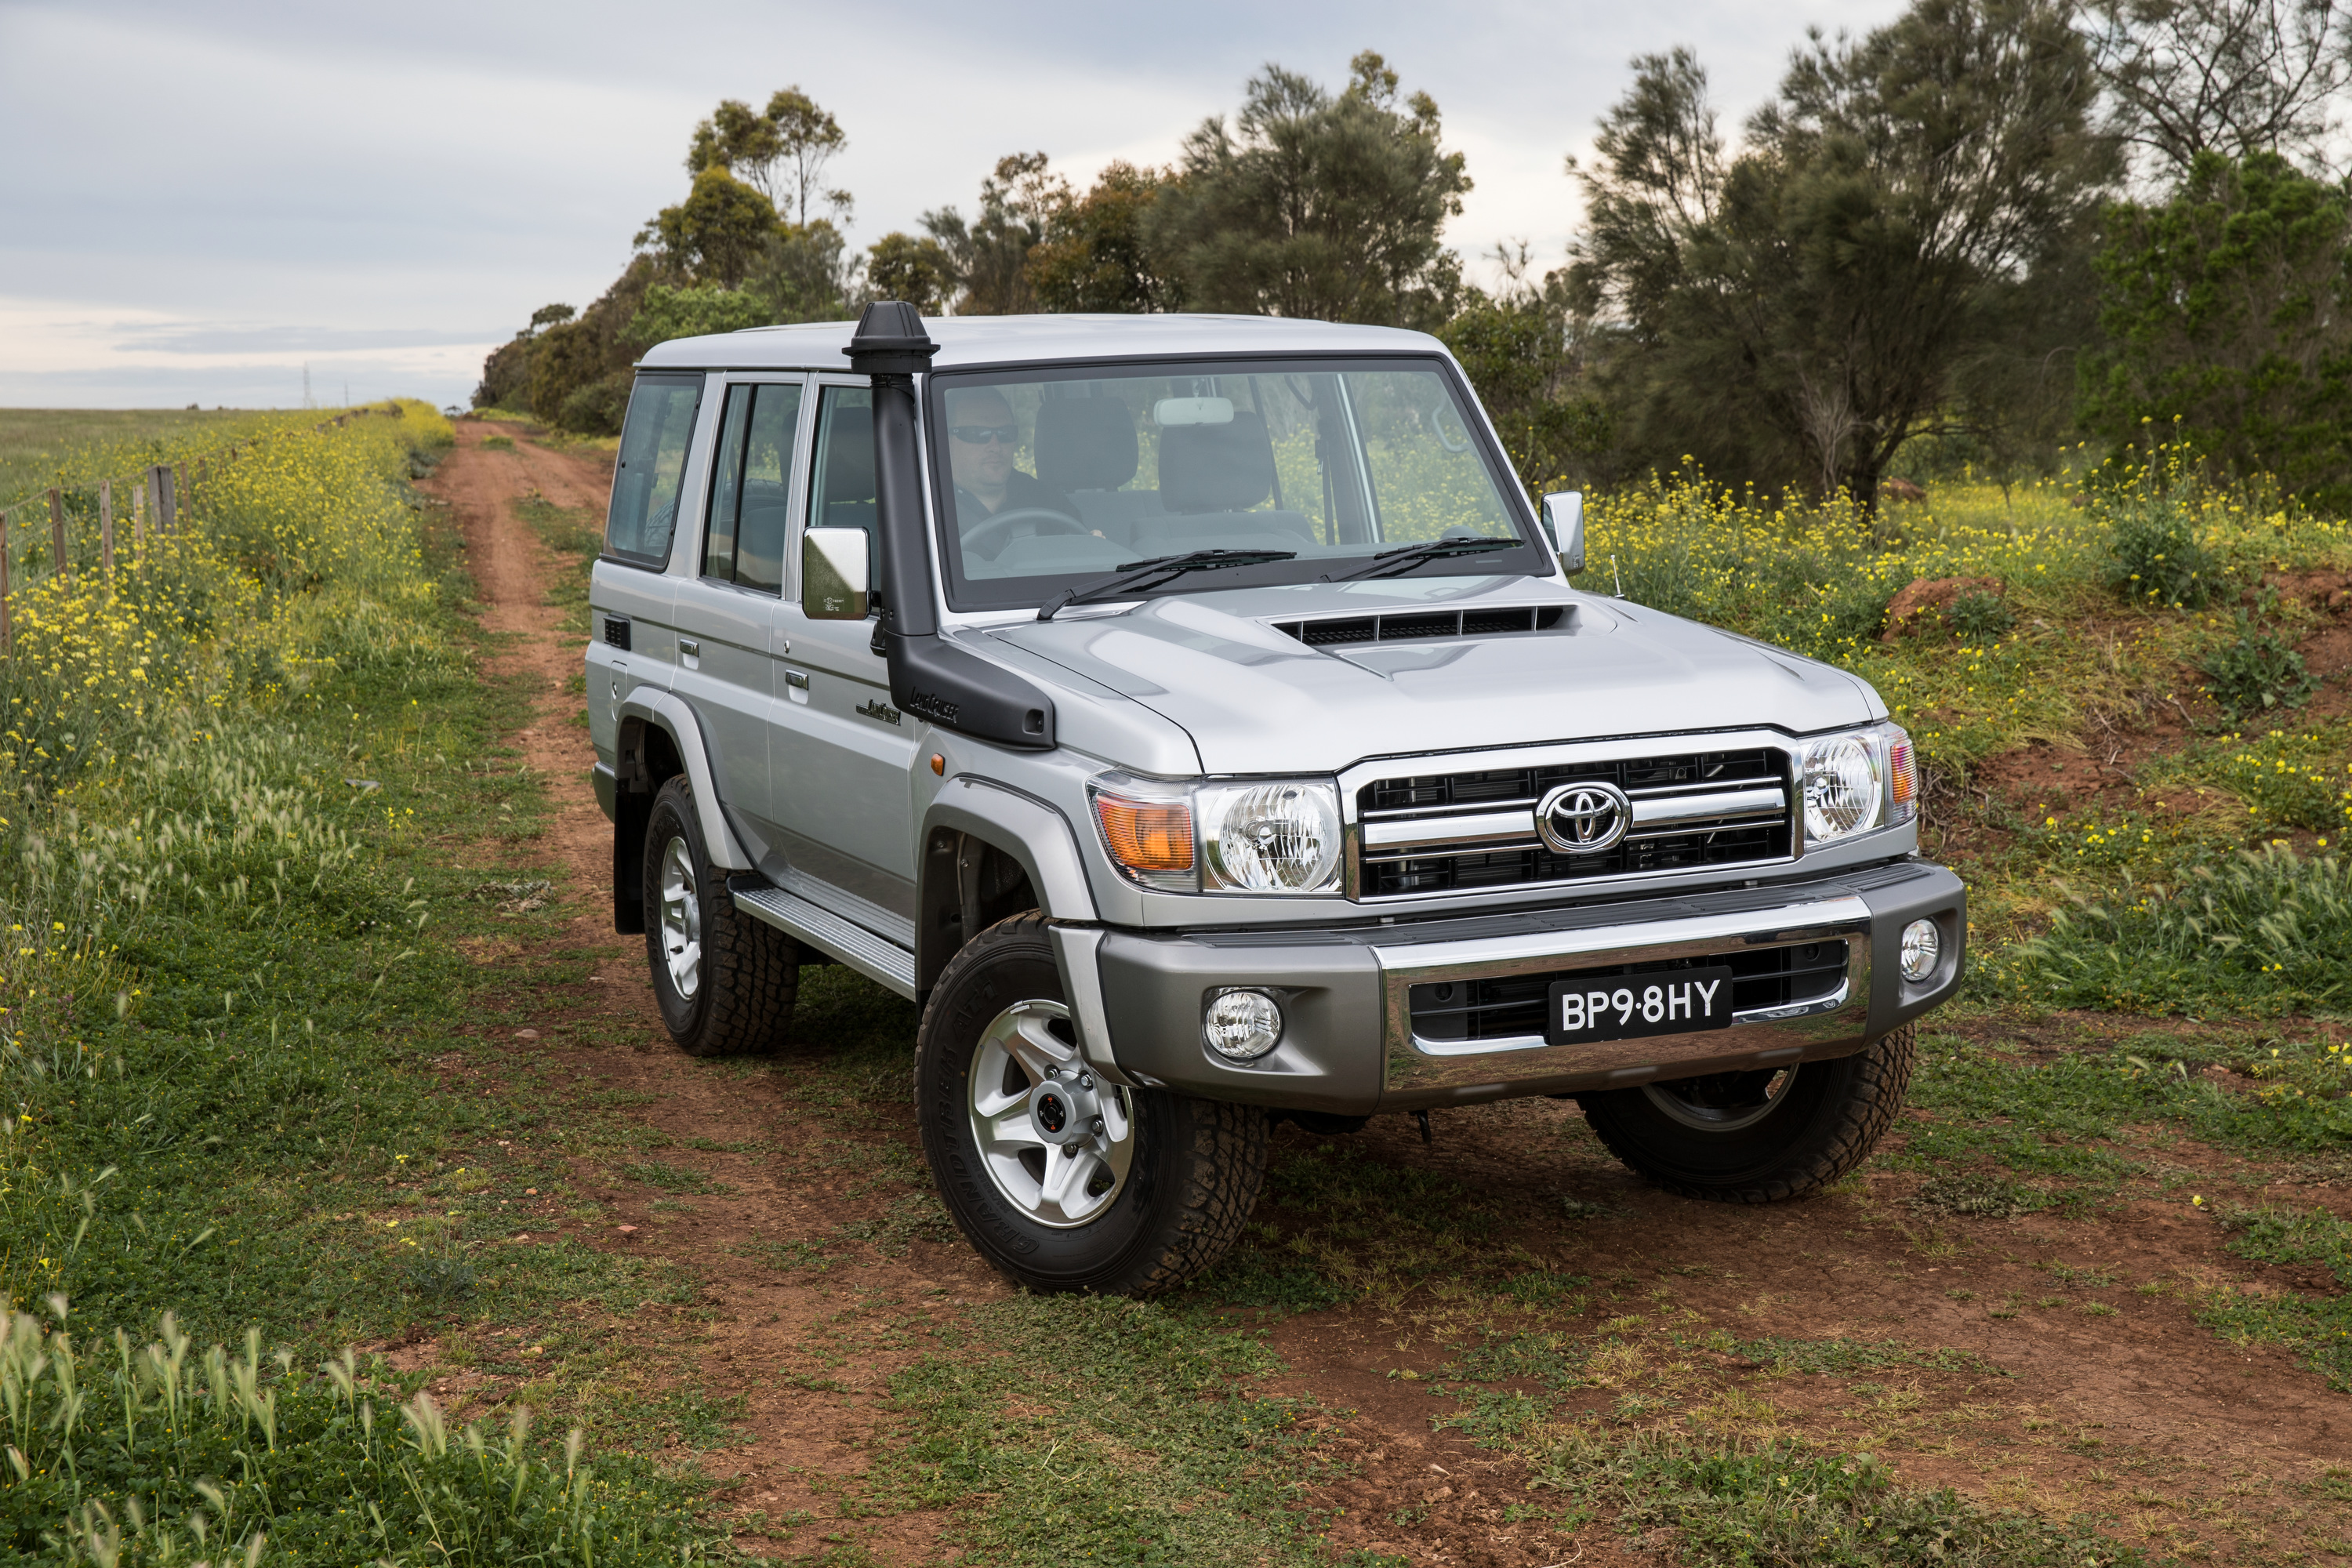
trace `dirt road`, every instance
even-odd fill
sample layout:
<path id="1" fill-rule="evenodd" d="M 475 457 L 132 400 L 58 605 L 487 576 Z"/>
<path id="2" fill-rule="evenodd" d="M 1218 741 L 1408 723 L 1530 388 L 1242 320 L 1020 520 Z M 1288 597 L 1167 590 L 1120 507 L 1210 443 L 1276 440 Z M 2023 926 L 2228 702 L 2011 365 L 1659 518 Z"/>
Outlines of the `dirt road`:
<path id="1" fill-rule="evenodd" d="M 2289 1538 L 2268 1521 L 2347 1450 L 2345 1401 L 2277 1350 L 2229 1346 L 2193 1319 L 2195 1285 L 2228 1278 L 2308 1289 L 2312 1281 L 2231 1258 L 2183 1194 L 2128 1201 L 2093 1218 L 1923 1219 L 1905 1205 L 1919 1177 L 1874 1169 L 1819 1201 L 1760 1211 L 1689 1204 L 1649 1191 L 1606 1158 L 1571 1106 L 1539 1100 L 1439 1115 L 1432 1148 L 1404 1118 L 1380 1118 L 1343 1155 L 1401 1183 L 1438 1175 L 1494 1198 L 1514 1221 L 1494 1245 L 1529 1268 L 1578 1278 L 1618 1341 L 1563 1411 L 1752 1438 L 1781 1435 L 1880 1452 L 1910 1485 L 1947 1485 L 1995 1502 L 2107 1514 L 2119 1535 L 2176 1544 L 2215 1531 L 2221 1553 Z M 571 919 L 555 953 L 578 978 L 540 986 L 532 1037 L 512 1041 L 587 1090 L 623 1095 L 630 1116 L 670 1141 L 663 1158 L 723 1191 L 665 1190 L 583 1158 L 573 1177 L 598 1214 L 558 1227 L 603 1247 L 674 1259 L 700 1277 L 708 1321 L 693 1346 L 704 1388 L 745 1399 L 745 1442 L 704 1458 L 713 1473 L 738 1477 L 724 1504 L 756 1523 L 742 1544 L 774 1554 L 810 1551 L 840 1515 L 837 1483 L 861 1470 L 883 1382 L 934 1345 L 930 1329 L 1007 1289 L 950 1237 L 887 1229 L 923 1186 L 905 1093 L 904 1064 L 848 1071 L 829 1056 L 828 1030 L 895 1032 L 911 1051 L 913 1010 L 837 968 L 809 973 L 792 1049 L 772 1062 L 692 1062 L 669 1048 L 649 1000 L 642 940 L 609 931 L 609 830 L 587 786 L 587 734 L 576 721 L 580 648 L 548 595 L 558 568 L 514 505 L 534 491 L 557 506 L 602 508 L 609 468 L 593 457 L 545 449 L 508 427 L 515 450 L 485 449 L 491 427 L 471 421 L 430 486 L 463 521 L 489 629 L 510 637 L 497 663 L 530 682 L 536 715 L 518 744 L 556 797 L 543 853 L 562 870 Z M 1430 1394 L 1426 1376 L 1494 1319 L 1493 1296 L 1450 1295 L 1442 1278 L 1390 1289 L 1371 1270 L 1364 1305 L 1291 1315 L 1271 1336 L 1291 1370 L 1277 1388 L 1338 1413 L 1337 1449 L 1355 1468 L 1322 1502 L 1344 1506 L 1330 1542 L 1463 1565 L 1655 1561 L 1598 1523 L 1572 1540 L 1503 1511 L 1527 1500 L 1522 1465 L 1431 1423 L 1458 1407 Z M 1281 1176 L 1333 1162 L 1287 1127 L 1276 1134 L 1277 1181 L 1258 1217 L 1308 1256 L 1350 1246 L 1307 1182 Z M 1738 1349 L 1776 1336 L 1810 1344 L 1897 1342 L 1949 1353 L 1871 1370 L 1826 1358 L 1811 1374 Z M 896 1514 L 856 1527 L 884 1562 L 939 1561 L 944 1515 Z M 2218 1166 L 2217 1155 L 2182 1144 L 2181 1167 Z M 881 1234 L 889 1244 L 840 1250 L 842 1235 Z M 822 1242 L 835 1248 L 823 1269 L 794 1266 Z M 842 1328 L 853 1303 L 868 1328 Z"/>

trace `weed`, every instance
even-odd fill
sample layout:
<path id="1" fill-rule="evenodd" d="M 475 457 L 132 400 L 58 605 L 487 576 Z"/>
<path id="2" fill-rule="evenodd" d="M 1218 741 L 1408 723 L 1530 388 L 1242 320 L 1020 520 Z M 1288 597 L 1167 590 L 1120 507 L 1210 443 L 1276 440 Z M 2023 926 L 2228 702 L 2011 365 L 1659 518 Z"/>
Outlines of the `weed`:
<path id="1" fill-rule="evenodd" d="M 310 1379 L 294 1373 L 290 1352 L 265 1357 L 257 1329 L 238 1357 L 216 1346 L 200 1354 L 167 1313 L 159 1339 L 140 1350 L 121 1332 L 98 1355 L 18 1313 L 0 1343 L 0 1384 L 6 1388 L 12 1482 L 0 1495 L 0 1518 L 19 1551 L 48 1537 L 74 1562 L 255 1561 L 266 1546 L 273 1561 L 343 1562 L 412 1559 L 488 1568 L 527 1559 L 651 1565 L 705 1561 L 712 1542 L 685 1506 L 689 1494 L 641 1462 L 607 1463 L 608 1479 L 581 1462 L 582 1436 L 576 1429 L 557 1453 L 530 1441 L 529 1411 L 518 1409 L 502 1436 L 488 1437 L 475 1426 L 452 1434 L 430 1396 L 420 1393 L 395 1411 L 369 1391 L 381 1369 L 364 1373 L 348 1351 Z"/>
<path id="2" fill-rule="evenodd" d="M 2042 1190 L 1997 1175 L 1964 1173 L 1934 1176 L 1924 1181 L 1909 1200 L 1914 1207 L 1926 1212 L 1983 1218 L 2009 1218 L 2047 1208 L 2054 1200 Z"/>
<path id="3" fill-rule="evenodd" d="M 704 1173 L 659 1162 L 641 1162 L 624 1164 L 620 1173 L 627 1179 L 667 1191 L 701 1194 L 730 1194 L 733 1189 L 713 1180 Z"/>
<path id="4" fill-rule="evenodd" d="M 2152 477 L 2114 503 L 2109 584 L 2127 601 L 2146 607 L 2194 608 L 2204 605 L 2221 585 L 2221 563 L 2200 538 L 2194 497 L 2175 487 L 2158 487 Z"/>
<path id="5" fill-rule="evenodd" d="M 2233 719 L 2262 713 L 2276 708 L 2298 706 L 2319 686 L 2288 637 L 2263 626 L 2243 609 L 2236 612 L 2232 636 L 2210 649 L 2199 667 L 2210 683 L 2207 690 Z"/>

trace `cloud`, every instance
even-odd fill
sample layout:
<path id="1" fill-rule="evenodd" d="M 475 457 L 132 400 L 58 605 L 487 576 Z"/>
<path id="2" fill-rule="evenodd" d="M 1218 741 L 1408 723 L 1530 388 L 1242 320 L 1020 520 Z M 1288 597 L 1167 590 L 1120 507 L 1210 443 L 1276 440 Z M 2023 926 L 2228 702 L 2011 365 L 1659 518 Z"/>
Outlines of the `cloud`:
<path id="1" fill-rule="evenodd" d="M 1470 258 L 1509 237 L 1532 241 L 1538 267 L 1558 264 L 1575 220 L 1575 193 L 1560 163 L 1626 85 L 1630 56 L 1693 42 L 1711 68 L 1728 125 L 1769 90 L 1806 24 L 1865 26 L 1895 15 L 1896 0 L 1806 0 L 1781 9 L 1727 0 L 1667 0 L 1640 7 L 1486 0 L 1459 3 L 1192 0 L 1180 10 L 1044 0 L 999 15 L 941 0 L 886 0 L 854 7 L 708 0 L 688 12 L 611 0 L 498 5 L 414 0 L 396 12 L 231 0 L 194 7 L 152 0 L 0 0 L 0 273 L 1 306 L 46 313 L 31 338 L 0 329 L 0 398 L 143 398 L 120 370 L 180 371 L 271 365 L 298 386 L 302 360 L 371 355 L 380 368 L 441 366 L 462 337 L 493 344 L 552 300 L 584 306 L 618 273 L 638 225 L 685 191 L 682 158 L 692 124 L 724 95 L 752 100 L 795 82 L 838 115 L 851 141 L 827 178 L 856 192 L 857 247 L 941 204 L 971 205 L 981 180 L 1003 153 L 1041 148 L 1081 184 L 1113 156 L 1165 163 L 1204 115 L 1231 112 L 1248 77 L 1272 59 L 1336 86 L 1358 49 L 1380 48 L 1411 89 L 1432 92 L 1476 184 L 1448 239 Z M 479 358 L 413 389 L 441 403 L 465 396 Z"/>

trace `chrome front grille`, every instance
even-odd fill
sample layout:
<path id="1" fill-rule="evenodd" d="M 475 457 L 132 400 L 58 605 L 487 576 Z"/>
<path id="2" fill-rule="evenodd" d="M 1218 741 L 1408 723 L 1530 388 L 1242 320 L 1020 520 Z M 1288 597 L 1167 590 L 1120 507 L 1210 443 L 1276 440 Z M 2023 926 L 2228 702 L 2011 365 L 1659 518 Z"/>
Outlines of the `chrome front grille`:
<path id="1" fill-rule="evenodd" d="M 1372 898 L 1541 885 L 1786 860 L 1793 854 L 1793 796 L 1786 752 L 1769 746 L 1648 756 L 1610 757 L 1379 779 L 1361 787 L 1357 797 L 1356 882 L 1359 897 Z M 1560 854 L 1536 832 L 1535 807 L 1554 786 L 1574 783 L 1603 783 L 1622 790 L 1633 805 L 1633 824 L 1622 841 L 1598 853 Z"/>

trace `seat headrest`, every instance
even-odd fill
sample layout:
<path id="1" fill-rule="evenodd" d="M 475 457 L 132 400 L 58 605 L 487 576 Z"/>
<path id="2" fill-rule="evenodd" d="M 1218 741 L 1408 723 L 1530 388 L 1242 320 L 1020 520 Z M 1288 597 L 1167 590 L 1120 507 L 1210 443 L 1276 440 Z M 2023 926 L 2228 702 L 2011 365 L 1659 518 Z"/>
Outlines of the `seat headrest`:
<path id="1" fill-rule="evenodd" d="M 1271 496 L 1275 479 L 1274 453 L 1262 415 L 1237 410 L 1229 424 L 1173 426 L 1160 431 L 1159 467 L 1160 498 L 1166 511 L 1190 513 L 1244 510 Z"/>
<path id="2" fill-rule="evenodd" d="M 1034 439 L 1036 478 L 1054 491 L 1117 490 L 1132 479 L 1139 467 L 1139 448 L 1134 420 L 1125 404 L 1113 396 L 1047 400 L 1038 405 Z"/>
<path id="3" fill-rule="evenodd" d="M 825 448 L 823 499 L 828 503 L 872 500 L 876 494 L 876 463 L 870 408 L 838 405 L 828 411 L 830 431 Z"/>

